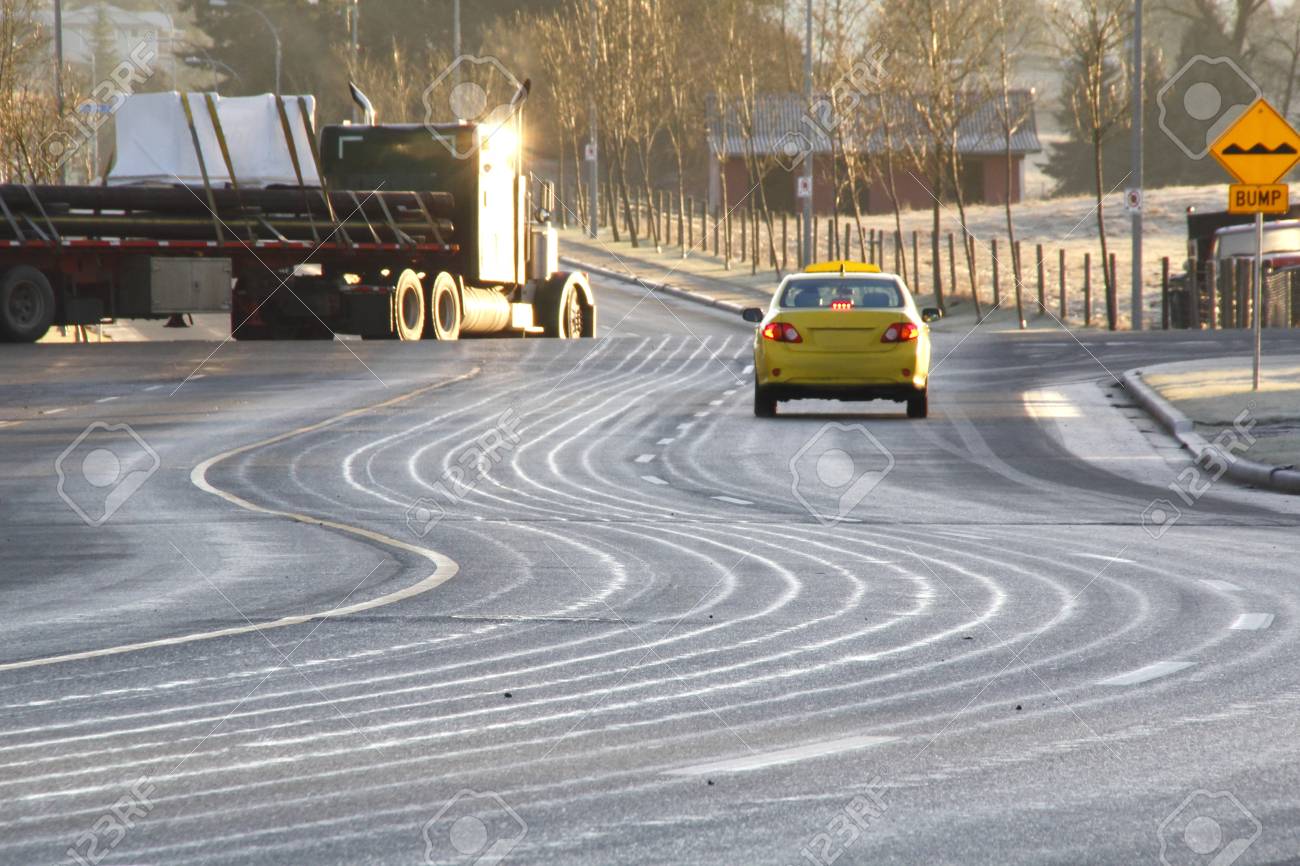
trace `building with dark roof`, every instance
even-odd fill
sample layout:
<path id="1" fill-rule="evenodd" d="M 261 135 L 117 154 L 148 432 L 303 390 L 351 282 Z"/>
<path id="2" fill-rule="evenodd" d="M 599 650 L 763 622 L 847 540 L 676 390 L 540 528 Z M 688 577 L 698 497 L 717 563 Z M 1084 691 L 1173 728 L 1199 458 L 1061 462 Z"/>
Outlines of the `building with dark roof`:
<path id="1" fill-rule="evenodd" d="M 872 99 L 865 99 L 837 124 L 826 100 L 816 100 L 811 111 L 802 97 L 794 94 L 760 95 L 750 118 L 733 105 L 727 107 L 720 120 L 716 107 L 711 110 L 707 133 L 713 153 L 724 156 L 710 161 L 710 202 L 714 207 L 722 200 L 722 171 L 726 171 L 726 193 L 730 207 L 738 204 L 755 185 L 746 157 L 761 167 L 762 181 L 769 206 L 777 210 L 797 210 L 796 185 L 806 159 L 812 159 L 814 211 L 827 214 L 832 210 L 837 177 L 841 183 L 840 210 L 850 210 L 842 157 L 833 161 L 832 138 L 841 139 L 845 150 L 874 161 L 883 169 L 881 161 L 892 158 L 897 195 L 903 208 L 929 208 L 935 201 L 927 181 L 905 159 L 907 141 L 924 142 L 928 139 L 920 119 L 901 97 L 890 106 L 889 135 L 872 114 Z M 1002 204 L 1006 197 L 1007 167 L 1005 133 L 999 110 L 1001 97 L 983 97 L 962 115 L 957 138 L 962 187 L 967 203 Z M 1015 90 L 1010 93 L 1009 115 L 1019 121 L 1011 134 L 1011 200 L 1016 203 L 1022 197 L 1025 155 L 1040 152 L 1032 90 Z M 883 213 L 893 209 L 885 186 L 878 178 L 865 185 L 859 184 L 859 202 L 866 213 Z"/>

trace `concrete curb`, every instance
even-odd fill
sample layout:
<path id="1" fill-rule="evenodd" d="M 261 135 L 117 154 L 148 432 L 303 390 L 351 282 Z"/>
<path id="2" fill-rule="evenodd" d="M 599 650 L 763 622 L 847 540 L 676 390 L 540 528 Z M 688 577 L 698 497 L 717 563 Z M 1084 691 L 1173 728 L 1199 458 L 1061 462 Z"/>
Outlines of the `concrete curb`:
<path id="1" fill-rule="evenodd" d="M 739 315 L 745 306 L 722 300 L 700 293 L 691 291 L 665 283 L 660 283 L 642 279 L 635 275 L 580 261 L 567 256 L 561 256 L 561 262 L 572 268 L 581 270 L 607 278 L 638 284 L 652 291 L 659 292 L 686 300 L 734 313 Z M 756 300 L 752 306 L 761 307 L 766 305 Z"/>
<path id="2" fill-rule="evenodd" d="M 1197 461 L 1206 460 L 1208 465 L 1226 465 L 1226 476 L 1239 483 L 1283 493 L 1300 494 L 1300 472 L 1290 467 L 1281 467 L 1241 458 L 1229 459 L 1220 448 L 1214 445 L 1197 432 L 1193 421 L 1164 398 L 1143 380 L 1139 368 L 1123 373 L 1122 382 L 1129 394 L 1186 448 L 1192 453 Z"/>

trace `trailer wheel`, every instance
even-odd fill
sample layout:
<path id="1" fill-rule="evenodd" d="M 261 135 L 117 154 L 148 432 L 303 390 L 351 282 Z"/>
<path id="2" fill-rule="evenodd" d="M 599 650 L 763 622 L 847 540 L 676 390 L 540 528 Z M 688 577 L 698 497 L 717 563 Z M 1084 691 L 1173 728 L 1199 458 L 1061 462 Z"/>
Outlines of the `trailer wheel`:
<path id="1" fill-rule="evenodd" d="M 459 340 L 462 321 L 462 311 L 460 297 L 455 279 L 448 272 L 440 272 L 435 278 L 430 290 L 428 310 L 429 320 L 427 330 L 436 340 Z"/>
<path id="2" fill-rule="evenodd" d="M 262 301 L 266 300 L 265 293 L 260 291 L 263 287 L 256 278 L 240 277 L 235 282 L 232 292 L 232 300 L 230 316 L 232 338 L 238 341 L 271 340 L 275 337 L 272 326 L 265 319 L 271 312 Z"/>
<path id="3" fill-rule="evenodd" d="M 424 332 L 426 315 L 424 292 L 416 273 L 408 269 L 403 271 L 399 277 L 393 296 L 395 332 L 398 339 L 404 341 L 420 340 Z"/>
<path id="4" fill-rule="evenodd" d="M 12 268 L 0 277 L 0 338 L 7 342 L 35 342 L 45 335 L 52 323 L 55 311 L 55 298 L 50 282 L 42 272 L 32 267 L 23 265 Z"/>

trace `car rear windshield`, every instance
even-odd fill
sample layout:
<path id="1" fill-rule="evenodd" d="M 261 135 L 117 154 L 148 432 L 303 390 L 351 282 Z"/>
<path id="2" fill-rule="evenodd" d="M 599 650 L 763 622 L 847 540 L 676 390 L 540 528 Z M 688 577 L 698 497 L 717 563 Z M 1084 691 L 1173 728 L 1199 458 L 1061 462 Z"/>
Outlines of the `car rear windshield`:
<path id="1" fill-rule="evenodd" d="M 884 277 L 846 277 L 835 276 L 822 279 L 804 278 L 790 281 L 782 295 L 780 306 L 787 308 L 831 308 L 834 301 L 850 301 L 853 308 L 877 309 L 884 308 L 899 308 L 904 306 L 903 297 L 895 280 Z"/>

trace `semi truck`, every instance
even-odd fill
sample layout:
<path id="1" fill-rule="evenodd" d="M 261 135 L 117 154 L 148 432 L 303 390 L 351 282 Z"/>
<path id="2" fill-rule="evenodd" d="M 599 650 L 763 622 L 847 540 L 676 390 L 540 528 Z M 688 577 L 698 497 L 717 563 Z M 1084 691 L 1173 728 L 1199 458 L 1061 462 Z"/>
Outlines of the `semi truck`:
<path id="1" fill-rule="evenodd" d="M 339 333 L 368 339 L 446 340 L 485 335 L 590 338 L 596 333 L 596 302 L 586 274 L 559 270 L 556 234 L 549 217 L 554 208 L 553 187 L 524 170 L 521 108 L 528 89 L 527 81 L 513 99 L 511 122 L 378 124 L 370 112 L 365 123 L 324 126 L 316 137 L 305 101 L 273 97 L 285 133 L 262 144 L 289 153 L 298 183 L 242 186 L 211 94 L 149 94 L 180 99 L 202 178 L 202 184 L 92 185 L 0 185 L 0 342 L 37 342 L 52 326 L 89 325 L 117 319 L 163 319 L 189 313 L 229 311 L 232 335 L 236 340 L 329 339 Z M 310 164 L 303 166 L 287 120 L 292 113 L 306 128 Z M 220 163 L 198 143 L 203 105 L 210 110 L 203 129 L 220 142 Z M 229 181 L 210 182 L 219 173 Z"/>

